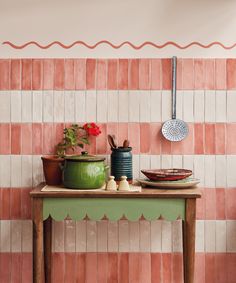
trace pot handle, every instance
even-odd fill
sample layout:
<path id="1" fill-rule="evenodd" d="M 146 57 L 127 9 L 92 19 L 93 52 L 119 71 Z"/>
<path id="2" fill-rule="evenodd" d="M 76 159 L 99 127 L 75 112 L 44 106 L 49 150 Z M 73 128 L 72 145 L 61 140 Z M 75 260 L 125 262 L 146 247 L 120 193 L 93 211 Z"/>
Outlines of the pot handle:
<path id="1" fill-rule="evenodd" d="M 105 165 L 104 168 L 105 171 L 108 171 L 110 167 L 109 165 Z"/>

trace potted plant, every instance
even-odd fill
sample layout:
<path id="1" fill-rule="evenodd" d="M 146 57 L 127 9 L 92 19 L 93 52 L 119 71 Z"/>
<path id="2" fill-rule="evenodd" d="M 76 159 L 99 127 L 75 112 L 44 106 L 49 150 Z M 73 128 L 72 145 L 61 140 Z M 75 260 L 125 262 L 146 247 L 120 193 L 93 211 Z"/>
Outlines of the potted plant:
<path id="1" fill-rule="evenodd" d="M 87 123 L 80 127 L 78 124 L 73 124 L 69 127 L 66 127 L 63 132 L 63 138 L 61 142 L 56 145 L 55 150 L 55 154 L 53 155 L 42 156 L 41 158 L 43 163 L 43 168 L 45 179 L 47 185 L 60 185 L 62 182 L 62 173 L 61 169 L 63 165 L 65 156 L 70 149 L 73 153 L 77 147 L 84 148 L 85 144 L 89 145 L 89 136 L 98 136 L 101 132 L 99 127 L 94 123 Z"/>

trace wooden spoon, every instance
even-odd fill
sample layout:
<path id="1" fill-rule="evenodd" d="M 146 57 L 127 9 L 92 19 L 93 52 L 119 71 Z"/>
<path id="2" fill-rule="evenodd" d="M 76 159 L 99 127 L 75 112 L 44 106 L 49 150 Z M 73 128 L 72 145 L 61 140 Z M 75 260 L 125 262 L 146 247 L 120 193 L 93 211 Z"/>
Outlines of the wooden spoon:
<path id="1" fill-rule="evenodd" d="M 112 136 L 110 135 L 108 135 L 107 138 L 108 138 L 108 142 L 111 147 L 111 149 L 117 148 L 116 147 L 116 143 L 115 145 L 114 140 Z"/>
<path id="2" fill-rule="evenodd" d="M 123 145 L 124 148 L 128 148 L 130 144 L 129 140 L 125 139 L 127 140 L 124 140 Z"/>

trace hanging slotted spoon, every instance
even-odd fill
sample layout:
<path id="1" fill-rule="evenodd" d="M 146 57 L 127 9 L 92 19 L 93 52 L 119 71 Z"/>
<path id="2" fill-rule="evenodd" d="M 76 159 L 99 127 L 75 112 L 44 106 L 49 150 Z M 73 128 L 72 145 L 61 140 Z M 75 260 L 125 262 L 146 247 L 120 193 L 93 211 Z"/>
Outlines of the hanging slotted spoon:
<path id="1" fill-rule="evenodd" d="M 176 119 L 176 72 L 177 58 L 175 55 L 172 59 L 172 119 L 169 120 L 164 123 L 162 127 L 162 133 L 165 138 L 170 141 L 180 141 L 187 137 L 188 133 L 189 132 L 187 123 L 179 119 Z"/>

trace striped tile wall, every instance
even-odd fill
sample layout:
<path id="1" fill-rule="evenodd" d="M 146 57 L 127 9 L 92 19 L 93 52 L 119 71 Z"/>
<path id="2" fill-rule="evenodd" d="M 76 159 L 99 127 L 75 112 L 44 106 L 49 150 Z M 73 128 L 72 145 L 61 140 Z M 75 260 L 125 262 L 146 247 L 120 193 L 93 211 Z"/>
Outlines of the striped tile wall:
<path id="1" fill-rule="evenodd" d="M 193 169 L 195 177 L 200 178 L 203 189 L 203 198 L 197 202 L 196 273 L 195 283 L 235 283 L 236 243 L 236 179 L 234 170 L 236 163 L 236 111 L 236 59 L 178 59 L 177 116 L 189 123 L 190 133 L 187 139 L 179 143 L 171 143 L 163 139 L 160 133 L 162 123 L 170 118 L 171 94 L 171 59 L 64 59 L 2 59 L 0 63 L 0 277 L 3 282 L 31 282 L 32 241 L 31 234 L 31 205 L 29 193 L 32 187 L 43 180 L 43 176 L 40 155 L 53 153 L 55 144 L 61 139 L 64 126 L 74 122 L 84 122 L 95 121 L 101 126 L 102 134 L 97 139 L 93 139 L 88 149 L 90 153 L 105 155 L 108 161 L 110 152 L 106 140 L 107 133 L 116 135 L 119 143 L 129 137 L 133 148 L 134 176 L 139 177 L 141 168 L 153 168 L 180 167 Z M 150 222 L 143 220 L 134 223 L 123 220 L 116 222 L 66 221 L 53 224 L 53 282 L 105 282 L 141 282 L 145 283 L 162 282 L 182 283 L 182 271 L 181 267 L 182 247 L 180 242 L 181 228 L 178 221 L 172 223 L 158 220 Z"/>

